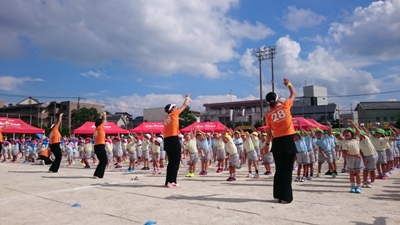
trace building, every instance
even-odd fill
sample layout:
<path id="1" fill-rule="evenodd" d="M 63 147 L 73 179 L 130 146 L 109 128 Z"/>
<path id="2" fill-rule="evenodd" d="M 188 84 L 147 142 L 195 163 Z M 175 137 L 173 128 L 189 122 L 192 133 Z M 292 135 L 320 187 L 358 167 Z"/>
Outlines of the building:
<path id="1" fill-rule="evenodd" d="M 256 123 L 256 121 L 262 121 L 261 114 L 260 100 L 249 100 L 247 101 L 224 102 L 220 103 L 208 103 L 203 105 L 205 108 L 205 112 L 200 115 L 200 121 L 219 121 L 224 124 L 231 123 L 237 124 L 238 123 L 247 123 L 252 125 Z M 263 112 L 267 112 L 269 108 L 266 100 L 263 100 Z"/>
<path id="2" fill-rule="evenodd" d="M 126 112 L 117 112 L 113 115 L 107 115 L 107 121 L 114 122 L 116 125 L 125 129 L 132 129 L 133 127 L 133 120 L 132 115 Z"/>
<path id="3" fill-rule="evenodd" d="M 355 111 L 357 110 L 359 123 L 383 123 L 387 122 L 388 123 L 392 123 L 396 121 L 396 120 L 400 118 L 400 101 L 382 101 L 378 102 L 361 102 L 356 106 Z"/>
<path id="4" fill-rule="evenodd" d="M 10 104 L 7 106 L 3 106 L 0 110 L 0 116 L 6 117 L 10 117 L 19 118 L 28 123 L 35 126 L 40 127 L 45 127 L 53 123 L 57 122 L 57 117 L 58 119 L 60 113 L 64 114 L 61 126 L 62 127 L 70 129 L 71 127 L 71 113 L 74 109 L 83 108 L 95 108 L 100 113 L 103 111 L 104 105 L 96 104 L 71 101 L 60 101 L 62 102 L 55 101 L 44 103 L 42 103 L 37 99 L 30 97 L 28 97 L 14 105 Z"/>

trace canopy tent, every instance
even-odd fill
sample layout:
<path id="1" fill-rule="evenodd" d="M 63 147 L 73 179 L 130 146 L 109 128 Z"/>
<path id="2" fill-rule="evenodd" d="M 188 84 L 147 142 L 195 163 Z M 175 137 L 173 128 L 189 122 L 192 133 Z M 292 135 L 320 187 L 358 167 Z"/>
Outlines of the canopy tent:
<path id="1" fill-rule="evenodd" d="M 317 128 L 323 129 L 321 130 L 328 130 L 328 127 L 327 126 L 322 124 L 311 118 L 307 118 L 308 121 L 316 125 L 314 126 Z"/>
<path id="2" fill-rule="evenodd" d="M 148 133 L 153 132 L 151 133 L 158 134 L 163 133 L 164 127 L 164 123 L 162 122 L 143 122 L 136 127 L 128 131 L 131 133 Z"/>
<path id="3" fill-rule="evenodd" d="M 204 132 L 220 132 L 224 131 L 226 127 L 221 122 L 217 121 L 213 122 L 196 122 L 180 130 L 181 133 L 187 133 L 193 131 L 197 128 L 199 131 Z"/>
<path id="4" fill-rule="evenodd" d="M 9 123 L 6 127 L 7 128 L 3 129 L 2 133 L 6 133 L 25 134 L 37 134 L 41 133 L 42 134 L 44 133 L 44 129 L 41 129 L 30 125 L 18 118 L 12 118 L 0 117 L 0 127 L 2 127 L 4 126 L 6 121 L 10 122 Z"/>
<path id="5" fill-rule="evenodd" d="M 104 130 L 106 134 L 125 134 L 129 133 L 128 130 L 118 127 L 115 123 L 111 122 L 106 122 L 104 125 Z M 87 122 L 78 128 L 73 131 L 73 134 L 93 134 L 96 128 L 94 124 L 96 124 L 93 122 Z"/>
<path id="6" fill-rule="evenodd" d="M 292 121 L 295 129 L 298 130 L 300 129 L 299 125 L 299 121 L 300 123 L 301 128 L 306 129 L 309 127 L 314 128 L 318 127 L 317 125 L 309 121 L 303 117 L 292 117 Z M 257 128 L 258 131 L 262 131 L 265 132 L 266 126 L 262 126 Z"/>

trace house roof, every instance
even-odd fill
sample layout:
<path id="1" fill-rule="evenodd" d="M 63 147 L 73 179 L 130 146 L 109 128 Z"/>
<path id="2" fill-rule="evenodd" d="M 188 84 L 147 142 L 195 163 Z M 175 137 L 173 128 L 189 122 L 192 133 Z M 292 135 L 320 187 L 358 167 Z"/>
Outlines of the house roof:
<path id="1" fill-rule="evenodd" d="M 16 104 L 17 105 L 32 105 L 41 104 L 37 99 L 33 98 L 30 96 L 26 98 Z"/>
<path id="2" fill-rule="evenodd" d="M 360 102 L 356 107 L 355 111 L 358 111 L 359 107 L 360 107 L 365 110 L 382 109 L 400 109 L 400 101 L 380 101 L 378 102 Z"/>

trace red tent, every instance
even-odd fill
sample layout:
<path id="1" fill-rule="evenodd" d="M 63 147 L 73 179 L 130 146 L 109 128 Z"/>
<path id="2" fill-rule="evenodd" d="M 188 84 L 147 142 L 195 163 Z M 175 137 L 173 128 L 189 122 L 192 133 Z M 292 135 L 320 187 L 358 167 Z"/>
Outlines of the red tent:
<path id="1" fill-rule="evenodd" d="M 147 133 L 151 132 L 155 134 L 159 134 L 163 132 L 164 128 L 164 126 L 163 122 L 142 122 L 141 124 L 134 128 L 130 130 L 129 129 L 130 133 Z"/>
<path id="2" fill-rule="evenodd" d="M 292 117 L 293 124 L 295 129 L 297 130 L 301 128 L 298 126 L 298 122 L 300 122 L 300 126 L 304 129 L 307 129 L 309 125 L 312 129 L 313 128 L 317 127 L 317 125 L 312 123 L 306 119 L 302 117 Z M 257 128 L 258 131 L 265 131 L 266 126 L 262 126 Z"/>
<path id="3" fill-rule="evenodd" d="M 225 125 L 217 121 L 213 122 L 196 122 L 180 130 L 181 133 L 185 133 L 193 131 L 194 131 L 197 127 L 199 131 L 206 132 L 221 132 L 225 130 Z"/>
<path id="4" fill-rule="evenodd" d="M 10 133 L 29 134 L 37 134 L 41 133 L 42 134 L 44 133 L 44 129 L 41 129 L 30 125 L 18 118 L 12 118 L 0 117 L 0 127 L 3 127 L 6 121 L 10 122 L 2 132 L 3 133 Z"/>
<path id="5" fill-rule="evenodd" d="M 327 126 L 320 123 L 319 123 L 313 119 L 311 118 L 307 118 L 307 120 L 315 125 L 315 127 L 317 127 L 323 130 L 328 130 L 328 127 Z"/>
<path id="6" fill-rule="evenodd" d="M 129 133 L 128 130 L 118 127 L 115 123 L 111 122 L 106 122 L 104 125 L 104 129 L 106 134 L 125 134 Z M 78 128 L 73 131 L 74 134 L 93 134 L 95 130 L 95 127 L 94 122 L 87 122 Z"/>
<path id="7" fill-rule="evenodd" d="M 306 129 L 309 127 L 313 128 L 316 127 L 316 124 L 314 124 L 309 121 L 303 117 L 293 117 L 292 119 L 294 127 L 297 130 L 301 129 L 300 128 L 298 124 L 299 121 L 300 123 L 301 128 Z"/>

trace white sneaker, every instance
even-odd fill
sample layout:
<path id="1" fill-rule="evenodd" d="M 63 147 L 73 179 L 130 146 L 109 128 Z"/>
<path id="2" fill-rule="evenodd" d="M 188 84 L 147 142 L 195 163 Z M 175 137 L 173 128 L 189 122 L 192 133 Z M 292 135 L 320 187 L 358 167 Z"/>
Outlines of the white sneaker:
<path id="1" fill-rule="evenodd" d="M 251 173 L 250 173 L 245 177 L 249 178 L 253 178 L 253 174 Z"/>

